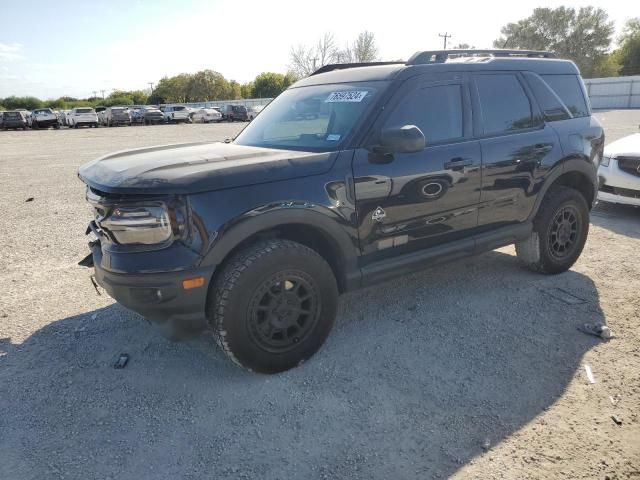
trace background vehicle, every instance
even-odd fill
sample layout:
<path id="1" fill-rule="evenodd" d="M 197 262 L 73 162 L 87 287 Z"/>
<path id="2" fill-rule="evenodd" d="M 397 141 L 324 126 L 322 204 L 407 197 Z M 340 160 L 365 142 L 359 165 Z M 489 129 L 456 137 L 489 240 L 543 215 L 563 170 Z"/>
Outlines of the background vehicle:
<path id="1" fill-rule="evenodd" d="M 186 123 L 190 122 L 190 110 L 186 106 L 180 105 L 172 105 L 168 106 L 165 106 L 163 112 L 166 122 L 171 123 Z"/>
<path id="2" fill-rule="evenodd" d="M 126 125 L 130 126 L 132 122 L 131 116 L 128 107 L 118 106 L 109 107 L 104 111 L 103 115 L 103 119 L 105 126 L 111 127 L 115 126 Z"/>
<path id="3" fill-rule="evenodd" d="M 53 110 L 49 108 L 39 109 L 33 110 L 28 118 L 28 123 L 29 127 L 34 129 L 45 128 L 53 127 L 57 129 L 59 128 L 59 119 L 57 114 L 53 112 Z"/>
<path id="4" fill-rule="evenodd" d="M 70 114 L 71 110 L 61 110 L 59 114 L 58 120 L 59 126 L 69 126 L 68 122 L 67 121 L 67 116 Z"/>
<path id="5" fill-rule="evenodd" d="M 131 123 L 134 124 L 143 124 L 144 122 L 144 106 L 130 106 L 129 108 L 128 106 L 130 117 L 131 115 Z"/>
<path id="6" fill-rule="evenodd" d="M 264 107 L 265 106 L 259 105 L 261 106 L 256 106 L 248 107 L 247 110 L 248 120 L 251 121 L 261 112 Z"/>
<path id="7" fill-rule="evenodd" d="M 222 115 L 223 120 L 230 122 L 237 121 L 248 121 L 247 109 L 243 106 L 239 105 L 232 105 L 228 104 L 221 107 L 220 108 Z"/>
<path id="8" fill-rule="evenodd" d="M 14 129 L 19 129 L 26 130 L 27 122 L 23 112 L 21 111 L 6 111 L 2 113 L 2 126 L 3 130 Z"/>
<path id="9" fill-rule="evenodd" d="M 71 110 L 66 116 L 67 123 L 69 127 L 73 128 L 77 128 L 83 126 L 98 127 L 98 118 L 96 113 L 94 109 L 89 107 L 76 107 Z"/>
<path id="10" fill-rule="evenodd" d="M 143 117 L 143 121 L 145 125 L 154 125 L 164 123 L 164 116 L 162 112 L 156 107 L 144 107 L 142 113 Z"/>
<path id="11" fill-rule="evenodd" d="M 218 122 L 222 121 L 222 114 L 218 110 L 211 108 L 204 108 L 200 109 L 196 109 L 191 115 L 192 122 L 201 123 L 205 123 Z"/>
<path id="12" fill-rule="evenodd" d="M 229 359 L 253 371 L 273 373 L 300 365 L 320 348 L 333 326 L 339 293 L 386 281 L 432 265 L 514 244 L 520 261 L 533 271 L 554 274 L 568 270 L 580 256 L 589 231 L 589 214 L 597 189 L 597 168 L 603 153 L 604 131 L 591 112 L 577 66 L 547 52 L 495 50 L 417 52 L 408 62 L 326 66 L 284 91 L 230 143 L 192 144 L 133 150 L 105 156 L 81 167 L 78 175 L 87 185 L 87 198 L 97 211 L 89 230 L 97 235 L 85 264 L 94 264 L 97 280 L 111 296 L 158 325 L 165 334 L 179 338 L 210 328 Z"/>
<path id="13" fill-rule="evenodd" d="M 611 143 L 605 147 L 603 159 L 598 169 L 599 183 L 598 199 L 602 201 L 629 205 L 640 206 L 640 133 L 636 133 Z"/>

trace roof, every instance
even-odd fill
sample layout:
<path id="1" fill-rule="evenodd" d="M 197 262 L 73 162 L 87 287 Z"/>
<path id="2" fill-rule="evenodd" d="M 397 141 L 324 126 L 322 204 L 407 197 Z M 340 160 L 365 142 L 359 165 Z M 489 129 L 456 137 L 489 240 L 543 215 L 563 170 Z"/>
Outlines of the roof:
<path id="1" fill-rule="evenodd" d="M 391 80 L 400 76 L 410 76 L 421 73 L 441 73 L 453 71 L 530 71 L 540 74 L 580 74 L 573 61 L 554 58 L 555 54 L 551 52 L 512 50 L 443 50 L 435 51 L 416 52 L 407 62 L 385 62 L 358 64 L 339 64 L 323 66 L 313 74 L 293 84 L 291 88 L 313 85 L 324 84 Z"/>

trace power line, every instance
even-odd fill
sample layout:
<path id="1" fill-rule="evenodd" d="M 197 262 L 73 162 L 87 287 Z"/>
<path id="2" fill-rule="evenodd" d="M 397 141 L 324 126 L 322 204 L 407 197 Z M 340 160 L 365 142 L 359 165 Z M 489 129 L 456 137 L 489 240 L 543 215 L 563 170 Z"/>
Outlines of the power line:
<path id="1" fill-rule="evenodd" d="M 445 34 L 438 34 L 438 36 L 444 39 L 444 50 L 448 49 L 447 48 L 447 40 L 453 36 L 447 32 L 443 33 Z"/>

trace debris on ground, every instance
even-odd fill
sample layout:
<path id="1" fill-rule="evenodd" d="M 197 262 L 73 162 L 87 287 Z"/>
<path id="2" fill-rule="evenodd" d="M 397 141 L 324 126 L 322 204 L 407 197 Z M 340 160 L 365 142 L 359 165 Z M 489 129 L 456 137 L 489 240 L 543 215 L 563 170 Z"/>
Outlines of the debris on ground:
<path id="1" fill-rule="evenodd" d="M 609 396 L 610 402 L 611 402 L 613 406 L 617 406 L 621 399 L 621 396 L 618 394 L 614 395 L 616 396 Z"/>
<path id="2" fill-rule="evenodd" d="M 620 426 L 621 426 L 623 422 L 622 421 L 618 416 L 614 415 L 611 416 L 611 417 L 614 422 L 615 423 Z"/>
<path id="3" fill-rule="evenodd" d="M 120 354 L 117 360 L 114 365 L 115 370 L 116 369 L 124 369 L 127 364 L 129 359 L 129 355 L 125 353 L 121 354 Z"/>
<path id="4" fill-rule="evenodd" d="M 32 202 L 34 199 L 34 197 L 29 197 L 25 200 L 25 204 L 27 202 Z"/>
<path id="5" fill-rule="evenodd" d="M 586 323 L 578 327 L 578 330 L 584 333 L 595 336 L 599 337 L 605 340 L 609 340 L 612 336 L 611 332 L 608 326 L 601 323 L 596 323 L 592 324 Z"/>
<path id="6" fill-rule="evenodd" d="M 595 379 L 590 366 L 587 364 L 585 364 L 584 367 L 588 380 L 590 384 L 595 384 Z"/>

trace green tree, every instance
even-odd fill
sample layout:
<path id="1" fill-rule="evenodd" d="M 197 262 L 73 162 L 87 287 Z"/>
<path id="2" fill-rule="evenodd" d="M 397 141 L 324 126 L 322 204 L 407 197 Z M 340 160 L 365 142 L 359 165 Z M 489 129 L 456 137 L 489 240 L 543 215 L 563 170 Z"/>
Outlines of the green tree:
<path id="1" fill-rule="evenodd" d="M 271 98 L 277 96 L 297 80 L 295 74 L 291 73 L 283 74 L 271 72 L 263 72 L 257 76 L 253 82 L 253 86 L 252 95 L 257 98 Z"/>
<path id="2" fill-rule="evenodd" d="M 28 110 L 32 110 L 38 108 L 43 108 L 43 102 L 39 99 L 35 97 L 31 96 L 19 97 L 11 96 L 3 99 L 3 103 L 5 107 L 9 110 L 11 110 L 23 108 Z"/>
<path id="3" fill-rule="evenodd" d="M 253 92 L 254 86 L 253 82 L 247 82 L 249 83 L 242 84 L 240 88 L 240 94 L 243 99 L 253 98 Z"/>
<path id="4" fill-rule="evenodd" d="M 242 98 L 241 91 L 241 86 L 237 81 L 233 80 L 232 79 L 229 83 L 227 97 L 226 99 L 233 100 Z"/>
<path id="5" fill-rule="evenodd" d="M 193 102 L 199 102 L 204 101 L 225 99 L 228 95 L 229 83 L 221 73 L 211 70 L 204 70 L 198 72 L 190 77 L 186 89 L 186 101 Z"/>
<path id="6" fill-rule="evenodd" d="M 501 29 L 501 37 L 494 41 L 494 46 L 500 48 L 514 48 L 555 51 L 560 57 L 572 59 L 578 66 L 584 76 L 591 76 L 609 49 L 614 28 L 605 11 L 599 8 L 583 7 L 576 11 L 575 8 L 559 7 L 555 9 L 545 8 L 535 8 L 532 15 L 515 23 L 509 23 Z"/>
<path id="7" fill-rule="evenodd" d="M 628 20 L 619 39 L 620 48 L 615 53 L 617 59 L 620 65 L 620 69 L 619 73 L 622 75 L 640 75 L 640 17 Z"/>

